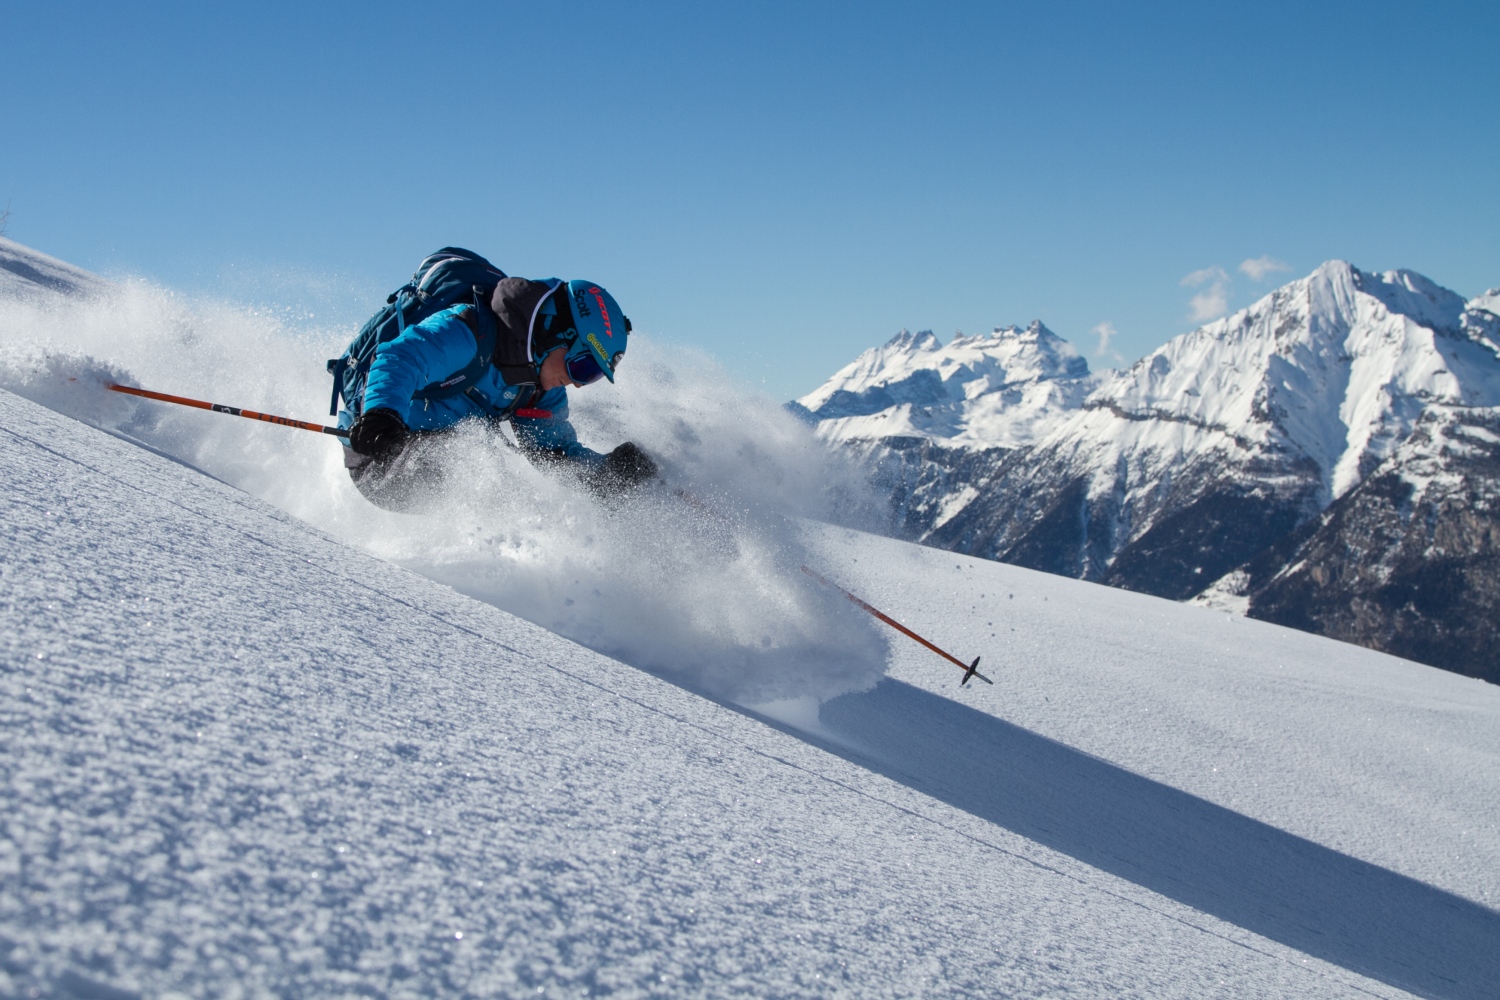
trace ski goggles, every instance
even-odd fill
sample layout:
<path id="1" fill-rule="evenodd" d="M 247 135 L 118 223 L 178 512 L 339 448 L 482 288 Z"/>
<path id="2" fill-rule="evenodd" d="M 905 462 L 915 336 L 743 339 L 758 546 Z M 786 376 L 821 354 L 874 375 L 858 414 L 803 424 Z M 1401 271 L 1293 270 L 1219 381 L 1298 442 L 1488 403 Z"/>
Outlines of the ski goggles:
<path id="1" fill-rule="evenodd" d="M 589 385 L 604 377 L 604 371 L 598 364 L 598 360 L 592 351 L 583 351 L 582 354 L 575 354 L 561 362 L 567 369 L 567 376 L 579 385 Z"/>
<path id="2" fill-rule="evenodd" d="M 569 356 L 565 359 L 565 369 L 570 380 L 580 385 L 588 385 L 605 377 L 605 372 L 592 352 L 587 350 L 575 355 Z"/>

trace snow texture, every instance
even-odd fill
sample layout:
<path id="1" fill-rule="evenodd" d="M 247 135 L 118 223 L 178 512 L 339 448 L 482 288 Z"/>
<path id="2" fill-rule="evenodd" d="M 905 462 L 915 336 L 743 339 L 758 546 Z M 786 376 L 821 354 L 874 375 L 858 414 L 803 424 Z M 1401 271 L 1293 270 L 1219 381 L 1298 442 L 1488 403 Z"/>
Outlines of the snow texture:
<path id="1" fill-rule="evenodd" d="M 1496 690 L 1481 683 L 1267 625 L 836 529 L 814 529 L 810 544 L 867 596 L 964 651 L 983 649 L 997 686 L 957 690 L 942 661 L 900 653 L 894 678 L 770 727 L 354 550 L 250 497 L 166 459 L 0 393 L 6 562 L 0 585 L 5 665 L 0 917 L 5 993 L 63 996 L 969 995 L 1484 997 L 1500 972 L 1497 956 Z"/>

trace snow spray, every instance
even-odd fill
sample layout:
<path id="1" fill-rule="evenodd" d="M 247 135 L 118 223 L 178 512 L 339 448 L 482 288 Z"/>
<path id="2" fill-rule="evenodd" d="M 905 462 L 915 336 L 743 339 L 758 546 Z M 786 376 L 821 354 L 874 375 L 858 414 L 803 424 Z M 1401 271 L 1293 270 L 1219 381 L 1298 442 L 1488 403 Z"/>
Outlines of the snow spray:
<path id="1" fill-rule="evenodd" d="M 796 523 L 803 517 L 859 526 L 879 510 L 859 476 L 774 401 L 735 384 L 709 357 L 691 349 L 664 346 L 638 333 L 618 384 L 571 391 L 572 418 L 582 441 L 603 452 L 632 439 L 654 456 L 668 479 L 710 502 L 704 510 L 659 489 L 625 505 L 602 505 L 567 474 L 536 468 L 495 433 L 475 424 L 445 436 L 452 459 L 466 472 L 440 507 L 418 517 L 375 509 L 352 487 L 335 441 L 242 420 L 216 420 L 194 411 L 104 391 L 112 382 L 242 402 L 277 414 L 316 416 L 328 397 L 324 360 L 343 350 L 355 328 L 320 327 L 288 313 L 184 296 L 134 280 L 92 298 L 0 301 L 0 386 L 107 431 L 136 440 L 252 494 L 372 554 L 388 559 L 614 657 L 718 698 L 749 705 L 808 698 L 824 699 L 873 686 L 884 672 L 889 648 L 872 620 L 798 570 L 808 559 Z"/>

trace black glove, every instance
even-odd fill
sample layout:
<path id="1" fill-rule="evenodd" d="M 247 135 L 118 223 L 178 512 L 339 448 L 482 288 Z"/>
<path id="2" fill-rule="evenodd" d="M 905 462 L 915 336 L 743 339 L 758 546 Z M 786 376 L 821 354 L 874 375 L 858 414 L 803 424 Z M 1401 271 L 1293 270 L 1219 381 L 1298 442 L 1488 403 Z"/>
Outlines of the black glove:
<path id="1" fill-rule="evenodd" d="M 656 463 L 638 446 L 631 442 L 625 442 L 604 457 L 604 462 L 592 478 L 592 485 L 596 493 L 606 496 L 628 492 L 642 483 L 655 477 L 658 471 Z"/>
<path id="2" fill-rule="evenodd" d="M 350 429 L 349 447 L 357 453 L 377 459 L 381 459 L 392 456 L 401 449 L 409 433 L 407 427 L 396 412 L 387 408 L 378 408 L 362 413 Z"/>

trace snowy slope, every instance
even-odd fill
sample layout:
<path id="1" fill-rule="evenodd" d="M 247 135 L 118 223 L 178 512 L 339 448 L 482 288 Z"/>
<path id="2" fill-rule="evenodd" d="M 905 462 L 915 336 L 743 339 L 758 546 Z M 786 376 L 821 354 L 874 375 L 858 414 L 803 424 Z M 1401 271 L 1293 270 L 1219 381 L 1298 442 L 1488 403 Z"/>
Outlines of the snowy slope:
<path id="1" fill-rule="evenodd" d="M 0 994 L 94 997 L 193 995 L 666 995 L 1489 996 L 1500 975 L 1497 689 L 1388 657 L 1217 613 L 836 529 L 793 525 L 856 512 L 862 498 L 796 422 L 692 360 L 682 369 L 649 352 L 610 393 L 580 393 L 575 413 L 587 441 L 642 440 L 714 515 L 680 503 L 604 511 L 484 441 L 457 440 L 473 482 L 433 517 L 382 514 L 354 494 L 326 437 L 108 395 L 98 383 L 114 377 L 313 419 L 328 395 L 320 364 L 349 332 L 305 330 L 227 303 L 191 302 L 136 281 L 94 296 L 0 302 L 0 384 L 111 433 L 111 437 L 0 392 L 0 554 L 1 711 Z M 871 621 L 797 571 L 809 561 L 966 657 L 980 653 L 997 686 L 956 688 L 951 669 L 915 647 L 887 647 Z"/>
<path id="2" fill-rule="evenodd" d="M 251 498 L 163 458 L 0 392 L 5 564 L 0 579 L 5 810 L 0 908 L 6 994 L 70 997 L 198 995 L 761 995 L 1390 996 L 1483 997 L 1499 975 L 1498 695 L 1480 683 L 1263 624 L 835 529 L 813 529 L 809 543 L 844 580 L 963 651 L 983 650 L 997 686 L 957 691 L 939 661 L 898 654 L 891 681 L 783 715 L 797 725 L 772 728 L 352 550 Z"/>
<path id="3" fill-rule="evenodd" d="M 982 653 L 997 684 L 961 691 L 936 661 L 909 643 L 894 648 L 890 677 L 956 698 L 969 706 L 1244 814 L 1500 909 L 1500 802 L 1494 795 L 1500 740 L 1493 713 L 1500 710 L 1500 687 L 1324 638 L 1230 614 L 835 528 L 817 528 L 819 557 L 871 602 L 902 621 L 923 621 L 963 653 Z"/>
<path id="4" fill-rule="evenodd" d="M 60 295 L 68 296 L 100 292 L 108 287 L 106 282 L 89 272 L 0 236 L 0 298 L 43 298 Z"/>

